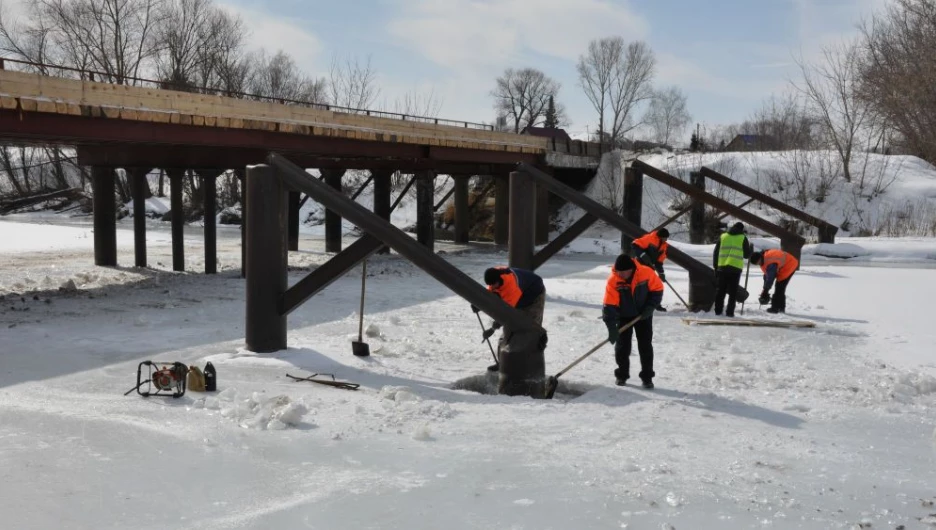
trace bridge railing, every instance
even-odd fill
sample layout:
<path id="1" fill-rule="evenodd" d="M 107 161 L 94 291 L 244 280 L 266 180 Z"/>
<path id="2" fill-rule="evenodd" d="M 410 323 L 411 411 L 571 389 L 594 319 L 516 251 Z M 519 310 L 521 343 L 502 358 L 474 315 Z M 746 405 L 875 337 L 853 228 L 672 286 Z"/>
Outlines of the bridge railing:
<path id="1" fill-rule="evenodd" d="M 252 100 L 300 106 L 335 112 L 401 120 L 406 121 L 493 131 L 493 125 L 481 123 L 407 114 L 380 110 L 345 107 L 323 103 L 267 96 L 240 91 L 195 86 L 187 83 L 180 83 L 169 81 L 161 81 L 131 76 L 123 76 L 92 70 L 0 57 L 0 70 L 6 69 L 37 73 L 42 75 L 124 85 L 138 86 Z"/>

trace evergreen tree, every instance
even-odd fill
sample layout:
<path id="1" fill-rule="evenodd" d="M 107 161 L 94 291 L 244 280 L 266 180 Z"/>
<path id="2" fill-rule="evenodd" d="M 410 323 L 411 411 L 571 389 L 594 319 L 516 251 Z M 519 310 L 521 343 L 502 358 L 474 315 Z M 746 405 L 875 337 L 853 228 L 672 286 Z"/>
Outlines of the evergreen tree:
<path id="1" fill-rule="evenodd" d="M 555 106 L 553 95 L 549 95 L 548 106 L 545 115 L 545 120 L 544 127 L 549 128 L 558 128 L 558 119 Z"/>

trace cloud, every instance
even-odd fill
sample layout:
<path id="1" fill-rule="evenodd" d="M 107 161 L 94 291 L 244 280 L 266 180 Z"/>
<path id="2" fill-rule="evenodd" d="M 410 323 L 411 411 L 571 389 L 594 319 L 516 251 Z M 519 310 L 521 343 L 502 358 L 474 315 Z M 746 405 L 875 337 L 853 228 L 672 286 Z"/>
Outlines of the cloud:
<path id="1" fill-rule="evenodd" d="M 649 32 L 646 21 L 622 5 L 604 0 L 579 0 L 572 2 L 565 0 L 393 0 L 396 16 L 387 25 L 387 32 L 401 45 L 423 55 L 435 63 L 454 70 L 487 71 L 502 68 L 537 54 L 574 61 L 586 49 L 588 42 L 596 38 L 613 35 L 625 35 L 629 41 L 642 38 Z"/>
<path id="2" fill-rule="evenodd" d="M 321 41 L 317 36 L 300 25 L 300 21 L 271 15 L 267 12 L 232 3 L 220 3 L 221 7 L 230 12 L 239 15 L 250 33 L 246 43 L 249 50 L 257 50 L 264 48 L 271 54 L 281 50 L 293 57 L 299 67 L 309 74 L 319 74 L 327 69 L 321 58 L 324 47 Z"/>

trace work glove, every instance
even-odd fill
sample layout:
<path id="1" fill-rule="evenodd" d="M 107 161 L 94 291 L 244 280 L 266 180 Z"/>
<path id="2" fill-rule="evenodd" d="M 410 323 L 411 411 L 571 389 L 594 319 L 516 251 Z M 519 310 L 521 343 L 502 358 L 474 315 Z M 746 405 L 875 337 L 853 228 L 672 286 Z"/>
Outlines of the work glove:
<path id="1" fill-rule="evenodd" d="M 770 295 L 768 291 L 765 290 L 761 292 L 761 293 L 758 300 L 759 304 L 762 305 L 770 304 L 771 300 L 771 299 Z"/>
<path id="2" fill-rule="evenodd" d="M 480 342 L 484 342 L 488 340 L 496 331 L 496 329 L 492 326 L 491 328 L 487 329 L 484 330 L 482 336 L 482 341 Z"/>
<path id="3" fill-rule="evenodd" d="M 606 324 L 608 331 L 608 340 L 612 345 L 616 343 L 618 339 L 620 334 L 618 328 L 613 324 Z"/>
<path id="4" fill-rule="evenodd" d="M 647 305 L 649 306 L 645 307 L 641 313 L 641 320 L 646 320 L 652 317 L 656 308 L 652 305 Z"/>
<path id="5" fill-rule="evenodd" d="M 665 282 L 666 281 L 666 277 L 664 272 L 660 271 L 658 274 L 659 277 L 661 281 Z"/>
<path id="6" fill-rule="evenodd" d="M 475 313 L 477 313 L 481 310 L 478 307 L 473 304 L 470 305 L 472 311 Z"/>

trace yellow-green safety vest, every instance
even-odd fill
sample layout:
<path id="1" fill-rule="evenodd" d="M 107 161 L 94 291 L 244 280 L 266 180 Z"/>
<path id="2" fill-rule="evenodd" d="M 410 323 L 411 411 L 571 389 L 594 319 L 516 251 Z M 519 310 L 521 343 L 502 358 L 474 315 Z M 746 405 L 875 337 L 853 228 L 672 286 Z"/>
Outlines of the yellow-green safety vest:
<path id="1" fill-rule="evenodd" d="M 730 234 L 726 232 L 720 236 L 720 242 L 718 258 L 718 268 L 730 266 L 740 270 L 744 270 L 744 250 L 743 246 L 745 234 Z"/>

